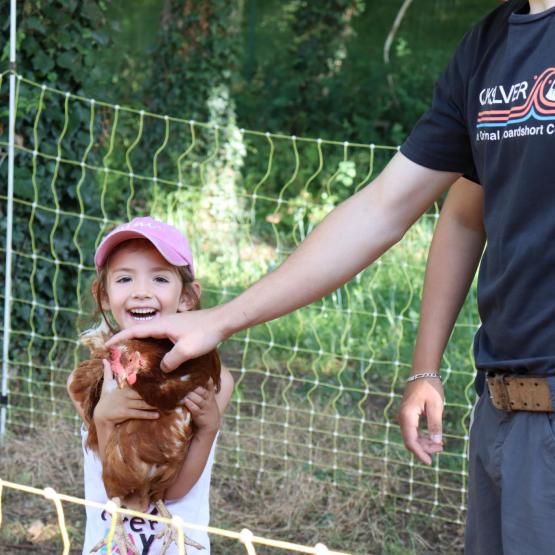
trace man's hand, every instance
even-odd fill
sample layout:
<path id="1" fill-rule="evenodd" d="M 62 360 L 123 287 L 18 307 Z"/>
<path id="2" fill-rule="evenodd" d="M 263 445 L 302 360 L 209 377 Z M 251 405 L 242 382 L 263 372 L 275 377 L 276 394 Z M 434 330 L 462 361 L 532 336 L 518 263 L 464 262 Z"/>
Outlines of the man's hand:
<path id="1" fill-rule="evenodd" d="M 214 349 L 220 342 L 226 338 L 222 324 L 222 319 L 219 315 L 220 306 L 210 309 L 180 313 L 163 317 L 158 319 L 133 326 L 114 335 L 105 345 L 109 347 L 125 340 L 136 338 L 168 338 L 174 343 L 174 347 L 163 357 L 160 367 L 163 371 L 169 372 L 174 370 L 187 360 L 198 357 Z"/>
<path id="2" fill-rule="evenodd" d="M 442 430 L 442 418 L 444 402 L 444 396 L 443 387 L 440 380 L 436 378 L 427 378 L 413 381 L 407 385 L 399 413 L 399 422 L 405 446 L 410 451 L 422 462 L 428 465 L 432 463 L 431 455 L 443 451 Z M 420 416 L 427 416 L 428 433 L 422 432 L 419 428 Z"/>

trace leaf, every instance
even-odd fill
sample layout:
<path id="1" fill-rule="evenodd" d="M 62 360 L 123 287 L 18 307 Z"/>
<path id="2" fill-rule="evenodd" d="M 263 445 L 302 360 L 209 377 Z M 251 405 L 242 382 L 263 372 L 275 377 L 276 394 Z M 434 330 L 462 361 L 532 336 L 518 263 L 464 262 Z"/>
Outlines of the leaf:
<path id="1" fill-rule="evenodd" d="M 44 73 L 48 72 L 54 67 L 54 63 L 52 59 L 46 54 L 42 51 L 38 50 L 32 58 L 32 64 L 34 69 L 39 72 Z"/>
<path id="2" fill-rule="evenodd" d="M 108 44 L 109 40 L 107 34 L 99 31 L 93 31 L 91 34 L 92 38 L 94 38 L 100 45 L 104 46 Z"/>
<path id="3" fill-rule="evenodd" d="M 64 52 L 57 57 L 57 62 L 59 66 L 68 69 L 73 69 L 75 65 L 77 60 L 76 61 L 77 56 L 73 53 L 68 52 Z"/>
<path id="4" fill-rule="evenodd" d="M 74 12 L 77 7 L 77 0 L 60 0 L 61 4 L 68 8 L 71 12 Z"/>
<path id="5" fill-rule="evenodd" d="M 25 26 L 30 29 L 34 30 L 44 35 L 48 32 L 43 22 L 39 18 L 31 16 L 33 17 L 26 18 L 24 21 Z"/>
<path id="6" fill-rule="evenodd" d="M 93 2 L 85 2 L 81 9 L 81 15 L 87 19 L 97 24 L 101 22 L 103 18 L 103 14 L 100 8 Z"/>

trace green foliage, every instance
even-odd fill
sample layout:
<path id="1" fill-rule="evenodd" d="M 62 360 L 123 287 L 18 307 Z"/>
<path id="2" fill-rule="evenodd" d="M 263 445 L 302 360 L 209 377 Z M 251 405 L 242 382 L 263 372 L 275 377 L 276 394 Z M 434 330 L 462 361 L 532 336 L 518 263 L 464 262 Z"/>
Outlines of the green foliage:
<path id="1" fill-rule="evenodd" d="M 211 120 L 207 100 L 213 88 L 219 85 L 229 87 L 233 76 L 237 71 L 240 42 L 238 33 L 242 12 L 242 2 L 228 2 L 224 0 L 194 0 L 185 2 L 178 0 L 169 0 L 164 3 L 158 36 L 146 69 L 150 76 L 150 81 L 145 91 L 145 104 L 154 112 L 205 122 Z"/>
<path id="2" fill-rule="evenodd" d="M 77 268 L 30 258 L 29 253 L 34 252 L 63 261 L 79 257 L 74 240 L 79 224 L 79 219 L 61 215 L 56 209 L 80 213 L 80 203 L 98 206 L 98 188 L 93 175 L 84 175 L 80 167 L 37 158 L 32 162 L 29 152 L 17 150 L 14 189 L 17 198 L 38 203 L 53 210 L 35 210 L 27 204 L 16 203 L 14 207 L 14 268 L 13 297 L 29 301 L 36 291 L 36 301 L 45 306 L 34 306 L 16 301 L 13 306 L 13 327 L 27 329 L 31 321 L 37 333 L 45 335 L 75 336 L 75 314 L 53 312 L 52 308 L 58 304 L 77 305 L 76 284 L 79 280 Z M 105 17 L 106 4 L 104 0 L 79 1 L 75 0 L 25 0 L 18 3 L 17 70 L 27 78 L 77 94 L 85 92 L 105 81 L 106 76 L 96 60 L 97 51 L 110 45 L 107 31 L 109 24 Z M 100 135 L 101 118 L 91 119 L 90 106 L 76 105 L 66 114 L 66 104 L 63 98 L 54 96 L 45 91 L 41 100 L 37 93 L 29 92 L 24 83 L 18 82 L 19 100 L 15 139 L 19 145 L 31 151 L 35 149 L 50 155 L 79 161 L 90 143 L 89 130 Z M 0 96 L 0 139 L 5 148 L 7 142 L 8 90 L 6 77 Z M 9 2 L 0 4 L 0 17 L 3 22 L 2 39 L 6 47 L 2 53 L 1 66 L 4 71 L 8 66 Z M 48 350 L 50 358 L 57 357 L 56 348 L 36 340 L 31 349 L 31 358 L 44 362 Z M 96 234 L 84 225 L 79 240 L 82 251 L 87 253 L 89 265 Z M 13 336 L 13 349 L 29 347 L 25 336 Z M 2 182 L 6 183 L 7 163 L 0 167 Z M 4 232 L 6 207 L 4 201 L 0 208 Z M 92 153 L 87 160 L 91 163 L 98 162 L 98 153 Z M 36 127 L 36 141 L 34 128 L 38 112 L 43 110 Z M 29 235 L 28 225 L 36 228 L 35 235 Z M 76 183 L 81 183 L 78 193 Z"/>
<path id="3" fill-rule="evenodd" d="M 74 266 L 53 264 L 55 259 L 92 266 L 92 254 L 99 237 L 111 220 L 125 219 L 130 211 L 134 214 L 145 212 L 157 193 L 156 187 L 140 186 L 129 193 L 129 179 L 116 175 L 83 170 L 77 163 L 81 160 L 92 166 L 115 168 L 127 172 L 127 156 L 137 132 L 139 118 L 121 113 L 117 121 L 113 110 L 54 94 L 47 90 L 42 94 L 19 81 L 16 140 L 24 149 L 39 151 L 43 155 L 71 160 L 77 164 L 58 163 L 38 156 L 34 161 L 28 152 L 17 150 L 15 190 L 16 197 L 49 208 L 36 210 L 28 205 L 16 203 L 14 249 L 21 254 L 14 257 L 15 273 L 26 278 L 15 281 L 13 295 L 19 299 L 37 298 L 45 307 L 33 307 L 16 303 L 14 307 L 14 323 L 21 325 L 30 318 L 37 324 L 37 333 L 74 337 L 76 323 L 75 314 L 53 315 L 51 309 L 63 298 L 66 306 L 80 306 L 79 296 L 88 297 L 87 286 Z M 131 74 L 132 88 L 110 72 L 123 64 L 117 60 L 113 37 L 129 27 L 126 23 L 132 17 L 129 12 L 114 18 L 115 8 L 104 1 L 56 0 L 18 3 L 18 72 L 30 80 L 87 97 L 97 94 L 121 102 L 124 98 L 140 99 L 153 111 L 191 117 L 227 126 L 234 117 L 233 102 L 224 86 L 229 86 L 238 47 L 236 32 L 241 12 L 240 6 L 221 1 L 207 2 L 166 2 L 160 14 L 161 24 L 151 43 L 151 57 L 126 55 L 129 67 L 142 77 Z M 159 119 L 145 118 L 143 132 L 130 160 L 134 172 L 148 177 L 154 174 L 174 178 L 173 172 L 184 141 L 190 139 L 183 130 L 158 160 L 156 154 L 165 131 Z M 0 92 L 0 140 L 7 145 L 8 91 L 7 77 Z M 0 6 L 4 47 L 0 70 L 8 67 L 9 2 Z M 213 133 L 199 134 L 192 160 L 203 160 L 212 146 Z M 29 252 L 39 252 L 54 260 L 36 262 L 25 255 Z M 76 218 L 84 208 L 86 215 L 101 218 L 99 225 Z M 0 171 L 5 184 L 7 164 L 1 164 Z M 192 176 L 197 185 L 203 177 L 193 171 Z M 153 12 L 154 1 L 141 6 Z M 74 215 L 64 216 L 55 211 L 60 208 Z M 5 216 L 5 203 L 0 210 Z"/>
<path id="4" fill-rule="evenodd" d="M 83 309 L 95 244 L 110 223 L 147 211 L 187 228 L 198 257 L 207 305 L 222 302 L 272 268 L 337 204 L 357 190 L 389 160 L 393 151 L 283 139 L 240 133 L 237 120 L 246 128 L 368 143 L 399 144 L 430 101 L 432 84 L 469 21 L 486 7 L 466 1 L 464 15 L 433 0 L 418 2 L 399 31 L 389 67 L 381 62 L 383 43 L 398 8 L 397 3 L 355 0 L 289 1 L 160 0 L 108 2 L 68 0 L 20 1 L 19 72 L 30 79 L 89 97 L 145 108 L 158 116 L 98 105 L 31 88 L 21 81 L 18 109 L 17 142 L 25 149 L 49 156 L 34 160 L 30 153 L 18 148 L 16 164 L 16 196 L 14 314 L 13 354 L 37 366 L 33 386 L 44 392 L 50 387 L 49 403 L 56 407 L 48 366 L 67 369 L 70 349 L 58 339 L 75 336 L 77 313 L 53 310 L 54 306 Z M 225 354 L 234 364 L 303 378 L 310 375 L 330 387 L 316 389 L 313 382 L 303 383 L 289 399 L 340 410 L 341 414 L 389 422 L 394 410 L 389 405 L 400 389 L 398 361 L 409 362 L 418 311 L 418 291 L 431 230 L 430 219 L 413 228 L 417 238 L 387 256 L 384 269 L 375 266 L 316 306 L 252 331 L 253 347 L 228 343 Z M 467 308 L 468 329 L 456 337 L 450 364 L 461 369 L 468 363 L 467 348 L 476 314 Z M 5 151 L 7 127 L 7 82 L 0 88 L 0 140 Z M 446 430 L 459 438 L 468 400 L 460 393 L 459 418 L 446 422 Z M 266 393 L 264 383 L 252 392 L 240 389 L 246 400 Z M 209 126 L 164 119 L 165 114 L 205 123 Z M 464 373 L 453 377 L 460 389 L 470 380 Z M 333 387 L 338 383 L 349 390 L 340 399 Z M 5 184 L 6 164 L 0 162 L 0 176 Z M 437 50 L 438 37 L 444 37 L 445 49 Z M 3 3 L 0 15 L 7 22 L 7 5 Z M 84 170 L 79 161 L 99 168 Z M 371 437 L 384 440 L 384 429 Z M 2 63 L 7 68 L 7 52 L 4 48 Z M 57 163 L 56 156 L 75 162 Z M 84 211 L 88 217 L 84 223 L 78 216 Z M 371 450 L 381 456 L 380 445 Z M 393 387 L 392 398 L 383 394 Z M 116 43 L 124 36 L 129 44 Z M 362 392 L 367 385 L 372 397 Z"/>
<path id="5" fill-rule="evenodd" d="M 212 236 L 225 238 L 229 230 L 215 232 L 214 227 L 233 217 L 243 228 L 232 232 L 238 250 L 252 240 L 272 243 L 277 236 L 277 249 L 284 253 L 305 237 L 333 206 L 354 192 L 367 174 L 367 153 L 339 148 L 320 151 L 313 145 L 282 141 L 276 150 L 267 180 L 268 144 L 264 139 L 246 141 L 238 131 L 237 118 L 246 127 L 338 139 L 399 144 L 430 101 L 431 85 L 469 21 L 487 9 L 477 0 L 465 3 L 465 14 L 456 13 L 440 3 L 426 0 L 411 9 L 397 35 L 389 68 L 381 62 L 382 45 L 399 6 L 393 4 L 358 0 L 231 2 L 219 0 L 120 2 L 64 0 L 18 2 L 18 71 L 32 80 L 86 96 L 94 95 L 123 104 L 126 100 L 151 111 L 210 123 L 211 127 L 195 127 L 196 137 L 188 125 L 166 125 L 161 118 L 145 117 L 140 139 L 131 154 L 140 119 L 135 114 L 119 115 L 115 149 L 111 145 L 117 122 L 114 110 L 72 100 L 67 109 L 63 97 L 46 92 L 41 105 L 37 91 L 30 93 L 20 84 L 17 139 L 23 147 L 55 158 L 32 165 L 29 152 L 18 151 L 15 186 L 18 198 L 54 209 L 35 211 L 22 202 L 16 205 L 17 230 L 14 239 L 16 274 L 31 277 L 16 281 L 14 296 L 26 300 L 36 292 L 37 299 L 47 307 L 63 299 L 67 305 L 79 305 L 79 294 L 89 295 L 76 267 L 41 261 L 36 265 L 25 253 L 40 252 L 54 260 L 74 260 L 91 267 L 95 241 L 110 221 L 149 211 L 177 219 L 194 216 L 200 210 L 217 214 L 210 223 Z M 66 314 L 55 319 L 47 308 L 15 304 L 16 322 L 37 321 L 37 332 L 72 335 L 75 316 Z M 268 198 L 287 196 L 288 204 L 258 201 L 249 208 L 237 200 L 263 183 Z M 122 175 L 85 171 L 77 165 L 55 163 L 56 156 L 120 170 Z M 1 89 L 0 137 L 5 146 L 7 129 L 7 83 Z M 5 1 L 0 8 L 4 45 L 1 69 L 7 68 L 8 6 Z M 79 215 L 82 206 L 100 222 L 81 226 L 75 216 L 59 215 L 58 208 Z M 174 185 L 153 184 L 154 176 L 176 181 L 184 174 L 183 190 L 176 192 Z M 129 168 L 146 178 L 132 190 L 127 175 Z M 277 263 L 276 255 L 268 255 L 255 269 L 271 267 Z M 372 176 L 376 174 L 388 158 L 375 159 Z M 26 232 L 28 221 L 40 231 L 32 237 Z M 208 204 L 206 199 L 219 195 L 226 201 Z M 437 49 L 438 36 L 444 38 L 445 49 Z M 39 108 L 43 112 L 34 130 Z M 215 262 L 225 262 L 220 252 Z M 326 163 L 318 168 L 322 155 Z M 0 169 L 5 178 L 6 163 Z"/>
<path id="6" fill-rule="evenodd" d="M 450 3 L 433 0 L 420 0 L 412 5 L 399 28 L 391 53 L 391 63 L 387 67 L 383 61 L 384 42 L 402 2 L 331 0 L 320 2 L 248 0 L 245 6 L 245 54 L 242 79 L 237 79 L 236 92 L 239 119 L 244 127 L 364 143 L 399 144 L 431 101 L 433 84 L 468 27 L 496 5 L 495 1 L 467 0 L 454 2 L 465 9 L 453 9 Z"/>
<path id="7" fill-rule="evenodd" d="M 284 131 L 298 136 L 317 133 L 321 137 L 332 138 L 329 132 L 338 131 L 336 126 L 330 129 L 328 117 L 333 117 L 349 93 L 341 84 L 348 44 L 354 35 L 352 22 L 364 9 L 364 3 L 359 0 L 324 0 L 320 2 L 311 2 L 303 0 L 293 0 L 282 4 L 282 12 L 276 16 L 285 28 L 275 49 L 259 59 L 255 72 L 251 69 L 247 84 L 243 84 L 239 92 L 241 100 L 240 113 L 248 122 L 252 121 L 255 128 Z M 273 37 L 267 36 L 266 40 L 271 41 Z"/>
<path id="8" fill-rule="evenodd" d="M 98 66 L 95 56 L 99 48 L 110 46 L 107 31 L 109 24 L 105 17 L 106 4 L 105 0 L 94 0 L 90 2 L 75 0 L 25 0 L 17 3 L 18 35 L 18 71 L 39 82 L 51 83 L 75 93 L 86 91 L 92 83 L 106 82 L 102 67 Z M 0 8 L 3 23 L 2 36 L 5 46 L 2 56 L 1 68 L 6 70 L 9 52 L 9 2 L 4 2 Z"/>

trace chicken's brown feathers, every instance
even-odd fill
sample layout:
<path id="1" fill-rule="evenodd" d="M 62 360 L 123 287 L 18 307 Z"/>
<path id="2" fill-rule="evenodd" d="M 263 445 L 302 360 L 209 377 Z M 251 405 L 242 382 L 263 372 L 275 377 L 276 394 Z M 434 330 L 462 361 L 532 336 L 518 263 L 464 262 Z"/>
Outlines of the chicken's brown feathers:
<path id="1" fill-rule="evenodd" d="M 164 355 L 172 348 L 173 344 L 169 340 L 149 339 L 145 340 L 130 340 L 125 343 L 125 352 L 130 353 L 139 351 L 144 362 L 144 367 L 137 375 L 137 380 L 133 387 L 147 403 L 162 410 L 169 410 L 178 406 L 186 395 L 200 385 L 205 387 L 211 377 L 217 392 L 220 388 L 220 381 L 221 365 L 218 353 L 214 350 L 197 358 L 186 361 L 174 371 L 166 373 L 160 369 L 160 363 Z M 121 359 L 124 363 L 124 354 Z"/>
<path id="2" fill-rule="evenodd" d="M 108 439 L 104 452 L 103 469 L 103 479 L 108 496 L 121 498 L 126 506 L 145 511 L 149 502 L 161 499 L 165 491 L 176 479 L 183 465 L 193 433 L 190 413 L 182 404 L 183 398 L 198 386 L 206 386 L 211 377 L 218 392 L 220 385 L 221 363 L 216 350 L 198 358 L 187 361 L 173 372 L 165 373 L 160 369 L 160 361 L 174 345 L 167 339 L 131 339 L 118 345 L 121 355 L 121 363 L 125 366 L 135 352 L 139 352 L 141 361 L 134 385 L 124 385 L 135 389 L 148 404 L 158 409 L 160 416 L 157 420 L 128 420 L 118 425 Z M 94 341 L 93 358 L 80 364 L 73 372 L 70 390 L 73 398 L 81 405 L 88 428 L 87 446 L 98 453 L 98 441 L 93 416 L 96 405 L 99 401 L 103 382 L 103 362 L 107 351 Z"/>
<path id="3" fill-rule="evenodd" d="M 184 416 L 186 412 L 189 418 L 176 418 L 176 411 L 167 411 L 161 414 L 159 420 L 131 420 L 122 425 L 118 426 L 107 442 L 103 467 L 103 480 L 109 497 L 121 497 L 127 505 L 144 512 L 148 508 L 149 501 L 162 499 L 164 493 L 175 481 L 185 460 L 192 437 L 192 427 L 190 423 L 190 415 L 186 409 L 179 409 Z"/>
<path id="4" fill-rule="evenodd" d="M 83 362 L 73 371 L 71 380 L 69 387 L 72 398 L 81 406 L 87 427 L 89 431 L 87 439 L 87 446 L 95 451 L 98 451 L 98 441 L 93 418 L 95 406 L 100 398 L 103 382 L 103 364 L 101 359 L 92 359 Z"/>

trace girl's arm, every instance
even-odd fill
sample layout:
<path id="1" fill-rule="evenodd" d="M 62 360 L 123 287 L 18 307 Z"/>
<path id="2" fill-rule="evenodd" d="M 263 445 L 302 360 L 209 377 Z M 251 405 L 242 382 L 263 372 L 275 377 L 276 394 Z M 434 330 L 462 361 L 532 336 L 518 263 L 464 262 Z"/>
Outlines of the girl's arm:
<path id="1" fill-rule="evenodd" d="M 182 498 L 191 490 L 200 477 L 205 467 L 215 438 L 220 428 L 221 418 L 229 402 L 232 393 L 234 382 L 232 375 L 226 367 L 221 369 L 221 387 L 217 395 L 214 390 L 214 386 L 211 381 L 207 388 L 200 387 L 185 397 L 185 406 L 191 413 L 196 429 L 183 466 L 175 482 L 165 493 L 165 499 L 169 500 Z"/>
<path id="2" fill-rule="evenodd" d="M 130 419 L 146 419 L 150 420 L 159 418 L 159 414 L 156 409 L 144 401 L 138 392 L 128 387 L 120 389 L 113 375 L 109 361 L 104 358 L 104 379 L 100 398 L 95 408 L 93 417 L 95 422 L 98 439 L 99 455 L 102 461 L 106 442 L 116 425 Z"/>
<path id="3" fill-rule="evenodd" d="M 485 233 L 483 225 L 483 192 L 482 187 L 462 177 L 452 186 L 442 210 L 429 253 L 422 298 L 420 321 L 413 358 L 412 375 L 424 372 L 439 372 L 442 356 L 458 315 L 474 276 L 485 245 Z M 442 450 L 442 435 L 443 389 L 441 382 L 435 378 L 415 380 L 407 385 L 399 415 L 399 420 L 405 445 L 418 459 L 427 464 L 431 464 L 431 454 Z M 427 419 L 429 437 L 419 433 L 419 418 L 425 414 Z"/>
<path id="4" fill-rule="evenodd" d="M 157 419 L 159 415 L 155 408 L 149 405 L 141 398 L 139 394 L 130 388 L 119 389 L 113 375 L 110 365 L 107 360 L 103 360 L 104 368 L 104 379 L 100 398 L 95 408 L 93 416 L 98 438 L 99 456 L 102 461 L 106 441 L 116 425 L 132 418 L 139 419 Z M 71 373 L 67 382 L 67 389 L 69 396 L 82 420 L 86 422 L 85 416 L 82 407 L 72 396 L 70 389 L 73 373 Z"/>

